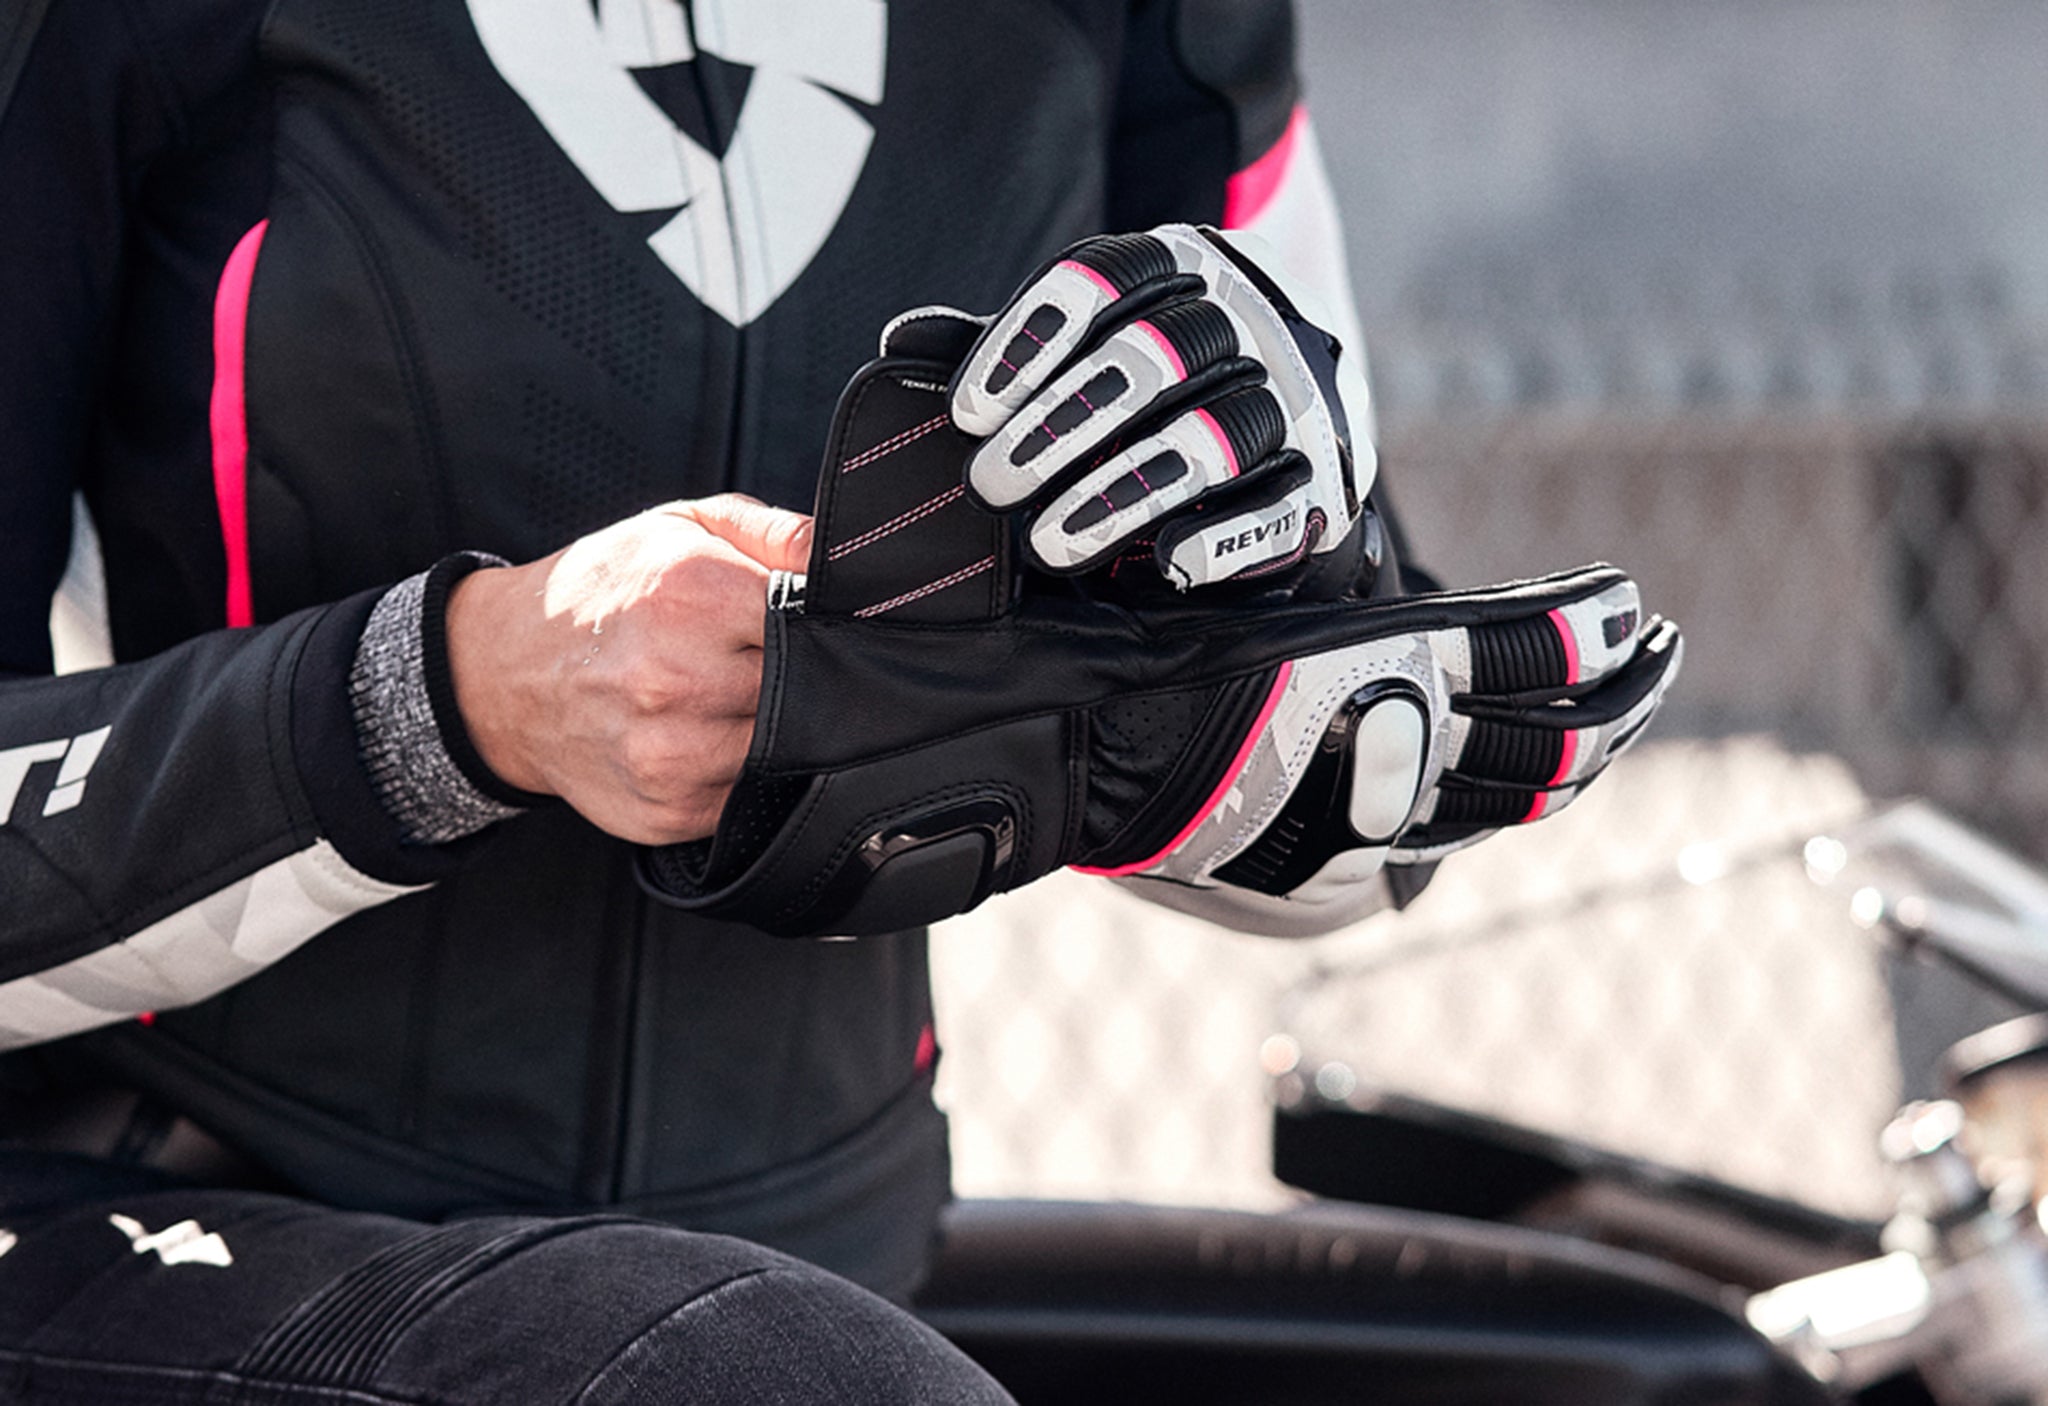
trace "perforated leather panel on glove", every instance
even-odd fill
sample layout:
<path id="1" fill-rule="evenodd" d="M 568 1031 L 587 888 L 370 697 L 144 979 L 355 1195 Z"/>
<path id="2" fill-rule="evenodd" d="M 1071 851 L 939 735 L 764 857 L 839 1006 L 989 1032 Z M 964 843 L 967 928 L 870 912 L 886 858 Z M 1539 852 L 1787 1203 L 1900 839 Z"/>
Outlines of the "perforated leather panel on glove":
<path id="1" fill-rule="evenodd" d="M 1239 926 L 1276 933 L 1319 929 L 1352 914 L 1330 894 L 1356 895 L 1387 860 L 1426 860 L 1501 823 L 1555 810 L 1642 729 L 1679 660 L 1676 629 L 1641 618 L 1632 581 L 1604 565 L 1483 590 L 1389 600 L 1202 606 L 1199 592 L 1154 610 L 1124 607 L 1014 563 L 1009 521 L 970 502 L 961 477 L 976 444 L 953 425 L 945 387 L 965 348 L 960 322 L 934 317 L 896 327 L 888 355 L 859 374 L 840 403 L 822 476 L 809 578 L 779 581 L 768 615 L 764 677 L 752 752 L 712 841 L 644 852 L 643 880 L 669 903 L 787 935 L 881 932 L 942 918 L 1066 864 L 1117 874 L 1175 894 L 1226 896 Z"/>

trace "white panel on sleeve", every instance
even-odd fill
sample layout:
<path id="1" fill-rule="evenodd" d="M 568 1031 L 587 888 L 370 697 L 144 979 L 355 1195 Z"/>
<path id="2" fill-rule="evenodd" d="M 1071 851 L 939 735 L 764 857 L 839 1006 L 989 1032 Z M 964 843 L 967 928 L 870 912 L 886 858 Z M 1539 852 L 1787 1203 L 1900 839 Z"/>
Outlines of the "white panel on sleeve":
<path id="1" fill-rule="evenodd" d="M 1330 933 L 1393 906 L 1392 892 L 1381 866 L 1387 851 L 1363 848 L 1338 855 L 1326 869 L 1293 895 L 1282 897 L 1224 885 L 1197 887 L 1140 875 L 1110 880 L 1121 888 L 1149 902 L 1242 933 L 1279 937 L 1308 937 Z"/>
<path id="2" fill-rule="evenodd" d="M 114 661 L 108 617 L 103 558 L 96 530 L 82 495 L 73 495 L 73 537 L 67 567 L 51 606 L 50 627 L 56 674 L 110 666 Z"/>
<path id="3" fill-rule="evenodd" d="M 1296 129 L 1287 167 L 1262 207 L 1238 228 L 1263 240 L 1277 253 L 1293 284 L 1305 285 L 1322 306 L 1300 308 L 1311 320 L 1334 331 L 1348 354 L 1365 359 L 1366 344 L 1350 280 L 1343 232 L 1334 194 L 1312 122 L 1304 117 Z M 1351 426 L 1354 442 L 1377 442 L 1375 426 Z"/>
<path id="4" fill-rule="evenodd" d="M 68 1036 L 144 1012 L 196 1003 L 256 973 L 342 919 L 415 890 L 373 879 L 350 866 L 328 841 L 320 840 L 137 932 L 129 938 L 47 970 L 0 984 L 0 1050 Z"/>

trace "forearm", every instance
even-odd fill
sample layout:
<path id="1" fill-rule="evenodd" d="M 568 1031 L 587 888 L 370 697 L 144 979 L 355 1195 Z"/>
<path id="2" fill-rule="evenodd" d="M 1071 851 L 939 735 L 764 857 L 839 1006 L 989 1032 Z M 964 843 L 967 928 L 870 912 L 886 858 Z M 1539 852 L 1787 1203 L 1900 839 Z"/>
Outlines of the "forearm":
<path id="1" fill-rule="evenodd" d="M 0 849 L 0 1046 L 57 1038 L 144 1011 L 196 1002 L 254 973 L 353 912 L 388 901 L 444 873 L 455 860 L 443 851 L 407 844 L 404 829 L 384 808 L 359 748 L 348 681 L 375 597 L 367 595 L 255 629 L 209 634 L 144 662 L 57 678 L 0 683 Z"/>

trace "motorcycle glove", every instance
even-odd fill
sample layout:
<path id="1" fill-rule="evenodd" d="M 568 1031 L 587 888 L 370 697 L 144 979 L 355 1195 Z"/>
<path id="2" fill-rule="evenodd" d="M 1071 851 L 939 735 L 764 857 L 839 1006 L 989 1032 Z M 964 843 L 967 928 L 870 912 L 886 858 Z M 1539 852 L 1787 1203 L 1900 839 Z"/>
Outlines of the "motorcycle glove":
<path id="1" fill-rule="evenodd" d="M 1502 824 L 1555 811 L 1640 733 L 1673 675 L 1681 651 L 1674 627 L 1640 616 L 1633 582 L 1606 565 L 1480 590 L 1395 599 L 1202 604 L 1202 596 L 1169 596 L 1158 607 L 1121 604 L 1016 562 L 1010 521 L 973 503 L 961 479 L 976 444 L 953 423 L 948 386 L 974 327 L 937 312 L 894 324 L 883 357 L 853 379 L 836 414 L 818 495 L 813 551 L 805 578 L 779 575 L 771 587 L 760 701 L 750 754 L 711 839 L 642 851 L 641 881 L 666 903 L 787 936 L 886 932 L 940 919 L 1069 864 L 1186 896 L 1225 895 L 1238 926 L 1268 932 L 1316 931 L 1348 916 L 1331 891 L 1356 893 L 1382 862 L 1425 862 Z"/>
<path id="2" fill-rule="evenodd" d="M 1029 507 L 1028 548 L 1033 564 L 1056 573 L 1091 571 L 1136 548 L 1180 589 L 1283 572 L 1312 556 L 1359 549 L 1356 532 L 1375 473 L 1371 411 L 1359 349 L 1345 349 L 1315 321 L 1314 297 L 1290 281 L 1256 236 L 1168 224 L 1145 234 L 1092 237 L 1071 247 L 1034 277 L 988 325 L 951 382 L 950 410 L 959 428 L 984 440 L 968 461 L 970 493 L 992 511 Z M 1319 576 L 1346 583 L 1356 574 L 1333 562 Z"/>

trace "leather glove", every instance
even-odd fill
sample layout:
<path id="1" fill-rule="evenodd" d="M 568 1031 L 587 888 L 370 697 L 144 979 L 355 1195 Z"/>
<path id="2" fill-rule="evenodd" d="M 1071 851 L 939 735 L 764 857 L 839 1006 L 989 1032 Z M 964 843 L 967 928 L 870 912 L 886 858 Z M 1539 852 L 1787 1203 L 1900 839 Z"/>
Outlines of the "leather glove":
<path id="1" fill-rule="evenodd" d="M 966 482 L 979 503 L 995 511 L 1029 507 L 1026 541 L 1033 564 L 1056 574 L 1093 570 L 1136 548 L 1180 589 L 1288 571 L 1310 557 L 1349 551 L 1352 561 L 1324 563 L 1325 595 L 1339 594 L 1357 577 L 1358 527 L 1375 472 L 1372 421 L 1360 349 L 1345 349 L 1318 323 L 1312 294 L 1290 284 L 1275 257 L 1253 236 L 1168 224 L 1145 234 L 1094 237 L 1075 244 L 1028 282 L 987 327 L 951 382 L 950 410 L 959 428 L 985 440 L 969 460 Z"/>
<path id="2" fill-rule="evenodd" d="M 1228 893 L 1254 930 L 1301 931 L 1342 919 L 1328 892 L 1353 893 L 1389 857 L 1423 860 L 1501 823 L 1554 810 L 1642 729 L 1679 660 L 1676 629 L 1640 619 L 1632 581 L 1604 565 L 1484 590 L 1392 599 L 1201 605 L 1202 596 L 1174 597 L 1156 608 L 1119 604 L 1015 562 L 1009 522 L 969 501 L 961 477 L 976 444 L 954 426 L 946 386 L 976 325 L 936 311 L 893 324 L 883 359 L 858 374 L 840 403 L 822 472 L 808 577 L 777 579 L 768 611 L 762 691 L 751 753 L 712 839 L 643 852 L 641 878 L 653 894 L 682 908 L 792 936 L 887 931 L 939 919 L 1066 864 L 1122 875 L 1175 894 Z"/>
<path id="3" fill-rule="evenodd" d="M 1408 598 L 1415 609 L 1451 608 L 1468 623 L 1412 631 L 1283 664 L 1266 717 L 1245 742 L 1246 755 L 1211 809 L 1156 855 L 1093 871 L 1119 879 L 1150 900 L 1245 931 L 1287 936 L 1321 932 L 1408 900 L 1442 858 L 1508 826 L 1556 815 L 1640 735 L 1680 666 L 1683 641 L 1671 622 L 1642 618 L 1636 584 L 1613 568 L 1589 567 L 1547 578 L 1479 591 Z"/>

